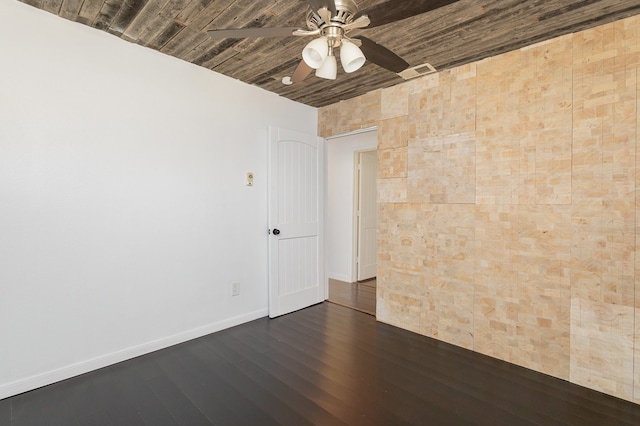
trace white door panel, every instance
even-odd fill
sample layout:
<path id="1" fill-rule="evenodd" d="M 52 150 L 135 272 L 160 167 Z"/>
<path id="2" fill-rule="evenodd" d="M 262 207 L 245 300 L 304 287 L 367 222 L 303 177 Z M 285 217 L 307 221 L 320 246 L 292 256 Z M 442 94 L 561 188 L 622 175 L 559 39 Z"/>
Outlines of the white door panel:
<path id="1" fill-rule="evenodd" d="M 269 197 L 269 224 L 271 232 L 269 244 L 269 307 L 270 317 L 282 315 L 324 301 L 326 292 L 324 278 L 323 248 L 324 152 L 323 140 L 314 136 L 284 129 L 270 128 L 269 165 L 270 190 Z"/>
<path id="2" fill-rule="evenodd" d="M 376 277 L 377 261 L 377 200 L 376 196 L 377 164 L 377 151 L 368 151 L 359 153 L 360 159 L 359 164 L 360 168 L 359 183 L 359 195 L 358 206 L 359 210 L 358 221 L 358 280 L 360 281 Z"/>

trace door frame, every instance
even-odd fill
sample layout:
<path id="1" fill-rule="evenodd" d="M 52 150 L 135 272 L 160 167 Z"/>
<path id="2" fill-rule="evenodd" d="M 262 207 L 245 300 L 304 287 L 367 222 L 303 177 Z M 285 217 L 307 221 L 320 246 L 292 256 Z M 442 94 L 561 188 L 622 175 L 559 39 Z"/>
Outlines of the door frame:
<path id="1" fill-rule="evenodd" d="M 358 256 L 360 247 L 359 246 L 360 219 L 358 212 L 360 205 L 361 182 L 360 175 L 360 154 L 368 152 L 378 152 L 377 148 L 375 149 L 366 149 L 354 151 L 354 173 L 352 219 L 353 228 L 352 233 L 352 273 L 351 282 L 358 282 Z"/>
<path id="2" fill-rule="evenodd" d="M 357 230 L 355 220 L 356 219 L 352 217 L 352 230 L 351 265 L 351 282 L 355 282 L 357 277 L 356 261 L 357 251 L 357 241 L 353 240 L 357 237 Z M 328 149 L 329 141 L 332 140 L 356 135 L 364 133 L 379 132 L 378 126 L 369 127 L 325 137 L 325 149 Z M 328 216 L 329 203 L 328 196 L 328 182 L 329 156 L 325 155 L 326 160 L 325 165 L 325 220 Z M 353 156 L 352 160 L 354 163 L 354 173 L 352 177 L 354 186 L 354 190 L 352 194 L 352 200 L 357 194 L 355 187 L 356 181 L 355 164 L 357 153 L 369 151 L 377 151 L 377 143 L 375 147 L 363 148 L 353 152 Z M 329 278 L 329 255 L 325 252 L 325 274 L 327 282 Z M 356 215 L 355 208 L 357 200 L 352 201 L 351 212 L 352 215 Z M 328 236 L 325 236 L 325 247 L 329 249 Z M 327 232 L 326 226 L 324 231 Z"/>

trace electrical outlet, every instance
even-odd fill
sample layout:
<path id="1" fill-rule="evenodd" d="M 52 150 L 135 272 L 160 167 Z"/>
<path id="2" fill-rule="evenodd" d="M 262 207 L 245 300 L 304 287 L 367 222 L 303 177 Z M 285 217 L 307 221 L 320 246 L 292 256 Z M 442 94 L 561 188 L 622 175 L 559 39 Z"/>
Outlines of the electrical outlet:
<path id="1" fill-rule="evenodd" d="M 232 296 L 239 296 L 240 294 L 240 283 L 238 282 L 234 282 L 231 284 L 232 290 Z"/>

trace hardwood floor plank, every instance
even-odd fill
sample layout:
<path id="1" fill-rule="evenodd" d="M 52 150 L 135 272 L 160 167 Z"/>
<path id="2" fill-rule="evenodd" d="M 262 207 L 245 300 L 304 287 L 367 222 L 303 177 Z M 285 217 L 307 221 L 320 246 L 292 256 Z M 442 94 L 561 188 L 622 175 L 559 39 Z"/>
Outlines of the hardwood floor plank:
<path id="1" fill-rule="evenodd" d="M 11 410 L 12 412 L 12 425 L 19 425 L 40 424 L 46 420 L 47 415 L 43 407 L 46 401 L 46 399 L 42 392 L 35 395 L 29 395 L 23 394 L 16 397 L 12 404 Z"/>
<path id="2" fill-rule="evenodd" d="M 228 365 L 217 357 L 211 358 L 206 362 L 202 362 L 188 350 L 170 360 L 159 361 L 172 380 L 194 404 L 215 424 L 256 424 L 261 421 L 264 425 L 278 424 L 269 418 L 268 414 L 260 409 L 255 400 L 248 398 L 236 388 L 236 383 L 227 382 L 222 375 L 230 371 L 234 378 L 240 383 L 247 383 L 241 372 Z"/>
<path id="3" fill-rule="evenodd" d="M 157 363 L 157 359 L 160 357 L 167 356 L 174 347 L 164 349 L 141 357 L 138 357 L 125 362 L 129 365 L 127 365 L 135 376 L 145 381 L 150 380 L 156 377 L 165 375 L 162 369 Z"/>
<path id="4" fill-rule="evenodd" d="M 612 397 L 605 397 L 597 392 L 517 366 L 511 364 L 507 364 L 493 358 L 452 346 L 433 340 L 433 346 L 442 346 L 441 350 L 447 351 L 447 358 L 456 363 L 460 368 L 454 371 L 458 374 L 447 379 L 455 384 L 469 377 L 468 375 L 481 366 L 492 374 L 488 381 L 483 378 L 478 378 L 473 382 L 482 383 L 492 383 L 491 387 L 479 390 L 483 392 L 505 392 L 501 402 L 526 411 L 535 397 L 540 398 L 547 398 L 548 391 L 561 390 L 554 399 L 546 403 L 557 407 L 560 412 L 565 409 L 564 405 L 570 405 L 568 412 L 574 417 L 564 419 L 568 421 L 592 421 L 601 416 L 600 411 L 605 411 L 617 405 L 620 400 Z M 517 393 L 510 392 L 510 382 L 514 380 L 514 369 L 518 373 L 515 377 L 520 380 L 519 389 Z M 407 341 L 401 342 L 388 342 L 386 348 L 406 347 Z M 391 329 L 391 334 L 394 338 L 398 336 L 394 327 L 386 326 Z M 430 351 L 434 349 L 421 346 L 417 350 Z M 589 401 L 595 394 L 598 403 L 594 404 Z M 624 420 L 624 415 L 620 410 L 615 410 L 614 414 L 623 414 L 619 419 Z M 431 374 L 437 375 L 439 370 L 437 367 Z M 573 392 L 566 393 L 567 387 Z M 539 384 L 544 384 L 546 388 L 541 388 Z M 415 335 L 423 343 L 423 339 Z M 501 387 L 499 383 L 507 383 Z M 519 403 L 516 398 L 523 399 Z M 521 381 L 524 376 L 527 380 Z"/>
<path id="5" fill-rule="evenodd" d="M 366 393 L 368 389 L 383 382 L 385 389 L 401 390 L 393 385 L 393 381 L 398 382 L 397 370 L 393 368 L 392 379 L 384 383 L 384 375 L 385 369 L 377 369 L 379 360 L 374 357 L 365 357 L 353 364 L 351 355 L 346 355 L 339 349 L 353 347 L 347 341 L 329 349 L 325 348 L 325 352 L 322 358 L 313 359 L 313 363 L 321 364 L 321 371 L 328 372 L 325 377 L 330 380 L 337 377 L 339 382 L 344 382 L 351 389 Z M 418 405 L 428 406 L 431 414 L 436 407 L 434 400 L 440 398 L 443 389 L 439 388 L 432 392 L 434 396 L 426 399 L 421 397 L 415 398 Z M 408 383 L 415 379 L 414 370 L 400 378 L 399 382 Z M 320 353 L 323 349 L 316 347 L 311 347 L 303 356 L 311 358 L 314 353 Z M 457 420 L 473 421 L 473 416 L 467 415 L 467 419 L 463 417 Z M 288 347 L 287 352 L 294 352 L 302 348 Z M 377 400 L 375 404 L 371 401 L 366 402 L 370 406 L 375 406 L 383 401 Z M 403 390 L 405 399 L 415 396 Z M 286 342 L 287 338 L 280 334 L 279 341 Z M 348 370 L 354 371 L 356 375 L 344 374 Z M 471 406 L 464 411 L 472 414 Z M 398 419 L 388 421 L 396 425 Z M 299 354 L 293 354 L 295 358 L 299 358 Z M 366 374 L 372 371 L 378 374 Z M 424 394 L 424 388 L 418 389 Z M 358 342 L 352 342 L 359 346 Z M 339 395 L 341 399 L 345 395 Z M 309 339 L 313 342 L 316 339 Z"/>
<path id="6" fill-rule="evenodd" d="M 266 388 L 262 387 L 260 382 L 252 375 L 246 373 L 254 365 L 249 361 L 242 362 L 232 366 L 220 364 L 213 366 L 208 363 L 210 351 L 198 351 L 196 358 L 201 360 L 201 366 L 209 365 L 208 369 L 223 380 L 225 384 L 235 390 L 241 396 L 228 401 L 241 418 L 246 417 L 247 407 L 249 403 L 254 413 L 253 419 L 243 419 L 242 424 L 250 424 L 246 421 L 261 422 L 266 425 L 265 418 L 272 420 L 274 424 L 290 424 L 301 425 L 312 424 L 301 414 L 296 411 L 285 401 L 281 399 L 282 395 L 274 390 L 272 382 Z M 280 391 L 287 391 L 281 387 Z"/>
<path id="7" fill-rule="evenodd" d="M 293 406 L 295 410 L 301 412 L 315 424 L 340 424 L 339 420 L 323 408 L 326 402 L 333 403 L 332 396 L 322 394 L 321 389 L 316 389 L 313 382 L 304 372 L 300 372 L 286 361 L 284 366 L 274 361 L 275 355 L 271 353 L 265 353 L 263 357 L 249 359 L 244 355 L 245 351 L 237 352 L 224 344 L 218 344 L 214 342 L 206 342 L 210 350 L 227 358 L 234 364 L 253 372 L 252 376 L 263 377 L 263 383 L 271 389 L 278 388 L 277 395 L 289 394 L 285 399 Z M 313 395 L 309 395 L 309 389 L 313 389 Z"/>
<path id="8" fill-rule="evenodd" d="M 37 391 L 37 394 L 33 395 L 29 393 L 20 395 L 13 400 L 11 409 L 12 415 L 11 425 L 52 424 L 77 425 L 81 424 L 77 415 L 70 403 L 68 395 L 63 392 L 56 392 L 57 383 Z"/>
<path id="9" fill-rule="evenodd" d="M 114 376 L 113 371 L 121 367 L 119 366 L 111 366 L 106 368 L 103 374 L 92 377 L 94 384 L 93 392 L 88 397 L 96 401 L 100 411 L 108 413 L 110 418 L 117 424 L 128 425 L 145 425 L 145 423 L 129 400 L 122 395 L 122 393 Z"/>
<path id="10" fill-rule="evenodd" d="M 273 392 L 281 402 L 291 411 L 303 418 L 295 423 L 283 423 L 286 424 L 341 424 L 342 422 L 336 417 L 320 406 L 308 395 L 298 391 L 307 385 L 297 380 L 297 384 L 292 385 L 281 380 L 275 375 L 270 373 L 268 365 L 263 359 L 259 362 L 251 361 L 243 361 L 238 366 L 255 380 L 256 384 L 266 391 Z"/>
<path id="11" fill-rule="evenodd" d="M 147 425 L 168 426 L 179 425 L 169 411 L 163 406 L 161 402 L 144 380 L 141 380 L 136 370 L 136 365 L 124 363 L 120 368 L 114 369 L 113 373 L 117 382 L 118 392 L 131 403 L 137 412 Z"/>
<path id="12" fill-rule="evenodd" d="M 34 392 L 43 392 L 47 395 L 56 392 L 64 393 L 68 398 L 70 407 L 76 414 L 79 419 L 87 418 L 91 417 L 95 414 L 101 412 L 106 411 L 106 407 L 95 395 L 98 385 L 94 379 L 97 375 L 91 373 L 79 376 L 72 379 L 57 383 L 54 385 L 33 391 Z M 101 371 L 102 375 L 105 372 Z"/>
<path id="13" fill-rule="evenodd" d="M 259 362 L 265 369 L 282 374 L 279 378 L 284 381 L 301 384 L 296 391 L 308 398 L 312 398 L 324 409 L 347 424 L 351 424 L 362 419 L 357 413 L 357 408 L 363 399 L 359 392 L 344 385 L 344 381 L 348 379 L 345 375 L 337 377 L 335 372 L 328 363 L 321 365 L 307 353 L 300 350 L 301 342 L 296 346 L 280 345 L 277 349 L 266 352 L 260 360 L 253 357 L 244 359 L 249 362 Z M 235 340 L 233 336 L 228 336 L 225 344 L 225 348 L 235 348 L 234 357 L 240 357 L 245 353 L 251 353 L 251 348 Z M 369 404 L 369 408 L 375 406 Z"/>
<path id="14" fill-rule="evenodd" d="M 213 424 L 179 389 L 168 377 L 162 376 L 158 376 L 149 380 L 148 383 L 154 393 L 158 398 L 167 411 L 169 411 L 178 424 L 185 425 L 209 425 Z"/>
<path id="15" fill-rule="evenodd" d="M 143 356 L 30 392 L 0 401 L 0 424 L 5 425 L 170 425 L 245 425 L 249 424 L 394 425 L 412 424 L 457 425 L 640 425 L 640 406 L 530 370 L 378 322 L 370 315 L 330 303 L 324 303 L 274 319 L 264 318 Z"/>
<path id="16" fill-rule="evenodd" d="M 2 399 L 4 400 L 0 400 L 0 425 L 11 425 L 11 400 L 9 399 Z"/>
<path id="17" fill-rule="evenodd" d="M 420 382 L 425 371 L 408 364 L 403 366 L 402 357 L 397 357 L 400 362 L 395 363 L 396 357 L 385 357 L 377 356 L 373 349 L 368 356 L 361 357 L 356 366 L 361 368 L 365 377 L 370 376 L 371 381 L 361 380 L 365 387 L 382 385 L 386 389 L 392 390 L 391 394 L 402 394 L 404 399 L 413 400 L 415 406 L 428 407 L 428 411 L 432 416 L 434 410 L 441 410 L 449 405 L 447 398 L 456 396 L 449 391 L 447 380 L 441 380 L 432 388 L 428 388 L 424 385 L 432 382 L 428 381 Z M 465 407 L 465 399 L 459 403 L 457 414 L 448 412 L 449 421 L 454 417 L 457 422 L 473 422 L 475 418 L 473 404 Z M 336 352 L 334 348 L 325 351 L 326 365 L 322 365 L 322 370 L 335 368 L 345 362 L 344 354 L 340 354 L 339 348 Z M 350 348 L 352 345 L 346 340 L 338 343 L 337 347 L 343 347 Z M 354 341 L 355 346 L 361 348 L 367 345 L 366 339 L 362 341 Z M 519 416 L 510 415 L 507 411 L 501 413 L 503 418 L 510 416 L 517 420 Z M 309 353 L 317 353 L 320 348 L 310 348 Z M 378 368 L 383 365 L 389 368 Z M 372 371 L 376 374 L 366 374 Z M 375 342 L 375 338 L 368 340 Z M 346 357 L 347 362 L 351 356 Z"/>
<path id="18" fill-rule="evenodd" d="M 510 376 L 502 377 L 502 381 L 496 381 L 496 376 L 492 370 L 478 370 L 478 362 L 481 357 L 476 356 L 456 360 L 456 370 L 449 370 L 439 363 L 415 363 L 411 365 L 411 371 L 405 372 L 408 376 L 401 375 L 401 382 L 407 381 L 411 383 L 413 378 L 421 376 L 428 377 L 429 381 L 437 382 L 444 388 L 449 388 L 453 385 L 465 383 L 464 387 L 452 386 L 455 392 L 462 393 L 468 398 L 480 401 L 488 396 L 493 396 L 492 400 L 495 407 L 508 413 L 522 417 L 537 423 L 548 424 L 554 424 L 554 420 L 545 413 L 532 408 L 536 400 L 549 398 L 546 393 L 525 383 L 520 385 L 517 393 L 512 392 L 513 370 Z M 548 405 L 560 405 L 561 401 L 556 399 L 545 402 Z M 394 358 L 401 355 L 390 352 L 389 357 L 389 362 Z M 384 345 L 390 348 L 396 346 L 403 348 L 403 344 L 394 344 Z M 402 369 L 397 374 L 403 374 Z M 501 385 L 504 381 L 505 385 Z"/>
<path id="19" fill-rule="evenodd" d="M 407 365 L 398 364 L 388 370 L 393 371 L 393 377 L 385 377 L 386 380 L 395 381 L 401 383 L 405 392 L 412 394 L 428 395 L 429 399 L 436 399 L 446 406 L 448 400 L 460 400 L 459 407 L 466 413 L 471 413 L 471 418 L 476 418 L 481 415 L 486 418 L 493 416 L 503 419 L 509 418 L 513 421 L 527 419 L 531 421 L 540 422 L 548 424 L 549 420 L 544 415 L 535 417 L 528 416 L 527 408 L 512 404 L 494 404 L 488 407 L 481 402 L 486 396 L 486 392 L 494 389 L 493 385 L 489 386 L 483 386 L 484 383 L 491 383 L 487 378 L 470 371 L 465 371 L 464 368 L 451 371 L 436 365 L 420 364 Z M 384 353 L 380 355 L 386 364 L 394 363 L 395 356 L 385 357 Z M 471 385 L 466 384 L 461 387 L 460 383 L 465 383 L 460 378 L 471 381 Z M 460 376 L 457 381 L 455 376 Z M 479 408 L 483 412 L 477 412 Z M 475 382 L 480 384 L 474 386 Z"/>
<path id="20" fill-rule="evenodd" d="M 444 344 L 439 345 L 441 346 L 444 345 L 450 348 L 454 348 L 472 355 L 472 357 L 476 358 L 486 359 L 494 362 L 500 365 L 506 365 L 512 368 L 521 368 L 519 367 L 503 363 L 500 361 L 487 357 L 467 351 L 465 351 L 459 348 L 456 348 L 452 346 Z M 407 348 L 401 344 L 399 345 L 393 345 L 386 345 L 392 348 L 394 347 L 398 347 L 406 349 Z M 422 336 L 414 335 L 413 333 L 409 333 L 410 336 L 415 336 L 423 341 L 425 340 Z M 549 380 L 549 377 L 533 372 L 537 376 L 542 376 Z M 396 332 L 398 330 L 392 327 L 390 327 Z M 393 355 L 390 359 L 391 360 L 395 359 Z M 553 379 L 559 382 L 563 382 L 557 379 Z M 528 372 L 530 370 L 521 369 Z M 525 399 L 525 404 L 526 402 L 527 398 L 522 398 Z M 478 382 L 483 383 L 479 379 Z M 437 342 L 438 345 L 442 342 Z M 419 348 L 420 350 L 424 348 Z M 401 354 L 398 355 L 401 356 Z M 404 343 L 406 342 L 401 342 Z M 540 420 L 542 419 L 537 419 Z"/>
<path id="21" fill-rule="evenodd" d="M 104 426 L 111 426 L 115 424 L 115 421 L 110 416 L 108 412 L 104 411 L 105 412 L 97 412 L 85 417 L 81 418 L 81 425 Z"/>

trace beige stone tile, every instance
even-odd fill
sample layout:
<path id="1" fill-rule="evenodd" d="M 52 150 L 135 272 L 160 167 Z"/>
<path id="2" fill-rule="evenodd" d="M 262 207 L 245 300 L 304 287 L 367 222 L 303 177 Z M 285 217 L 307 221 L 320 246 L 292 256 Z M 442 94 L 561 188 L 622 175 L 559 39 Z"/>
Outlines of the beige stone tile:
<path id="1" fill-rule="evenodd" d="M 566 205 L 571 204 L 572 184 L 571 173 L 572 161 L 571 157 L 572 149 L 572 137 L 571 126 L 563 128 L 550 129 L 539 133 L 535 145 L 535 159 L 534 170 L 536 178 L 535 183 L 535 204 L 561 204 Z M 566 117 L 566 123 L 570 123 L 572 118 Z"/>
<path id="2" fill-rule="evenodd" d="M 425 292 L 424 283 L 425 278 L 421 268 L 424 263 L 424 241 L 422 237 L 417 231 L 417 224 L 421 221 L 422 213 L 419 206 L 410 204 L 389 204 L 380 205 L 378 217 L 378 245 L 379 249 L 378 264 L 379 271 L 377 297 L 378 301 L 377 310 L 377 317 L 381 321 L 417 332 L 420 332 L 420 321 Z"/>
<path id="3" fill-rule="evenodd" d="M 410 84 L 399 84 L 397 85 L 382 91 L 381 96 L 381 119 L 384 120 L 397 117 L 406 116 L 408 115 L 408 107 Z"/>
<path id="4" fill-rule="evenodd" d="M 377 174 L 378 178 L 407 178 L 407 147 L 401 147 L 399 148 L 378 150 L 378 157 Z"/>
<path id="5" fill-rule="evenodd" d="M 418 215 L 417 227 L 424 243 L 424 261 L 422 271 L 424 278 L 425 291 L 421 315 L 420 332 L 425 335 L 470 349 L 473 348 L 473 302 L 475 243 L 475 209 L 473 205 L 451 204 L 449 205 L 421 205 L 422 214 Z"/>
<path id="6" fill-rule="evenodd" d="M 437 88 L 440 83 L 440 72 L 419 78 L 414 79 L 404 83 L 408 88 L 407 92 L 408 96 L 408 117 L 412 118 L 410 125 L 410 132 L 415 138 L 416 126 L 418 123 L 418 117 L 420 113 L 420 110 L 424 108 L 423 100 L 424 92 L 427 90 Z"/>
<path id="7" fill-rule="evenodd" d="M 624 23 L 615 23 L 574 35 L 574 75 L 573 156 L 572 179 L 573 190 L 572 237 L 572 296 L 586 300 L 634 307 L 636 297 L 635 274 L 635 232 L 637 209 L 635 196 L 637 167 L 636 162 L 637 144 L 637 35 L 631 38 L 625 36 Z M 636 46 L 630 50 L 626 46 L 630 44 Z"/>
<path id="8" fill-rule="evenodd" d="M 343 101 L 338 103 L 320 108 L 319 113 L 318 133 L 322 137 L 327 137 L 347 133 L 361 128 L 360 121 L 362 119 L 353 116 L 350 112 L 360 102 L 359 98 Z"/>
<path id="9" fill-rule="evenodd" d="M 628 400 L 633 400 L 634 358 L 634 308 L 573 298 L 571 302 L 571 352 L 570 381 L 574 383 Z"/>
<path id="10" fill-rule="evenodd" d="M 637 306 L 638 287 L 635 281 L 638 260 L 636 255 L 638 202 L 635 195 L 637 169 L 638 89 L 637 83 L 638 47 L 637 26 L 629 26 L 629 20 L 606 25 L 574 35 L 574 73 L 573 142 L 572 246 L 571 381 L 595 389 L 626 399 L 633 399 L 633 364 L 639 360 L 633 350 L 634 323 L 632 317 Z"/>
<path id="11" fill-rule="evenodd" d="M 633 402 L 640 403 L 640 367 L 639 369 L 640 363 L 640 308 L 635 307 L 635 323 L 634 346 L 634 377 Z"/>
<path id="12" fill-rule="evenodd" d="M 393 178 L 377 179 L 377 203 L 399 203 L 406 202 L 407 198 L 407 178 Z"/>
<path id="13" fill-rule="evenodd" d="M 420 329 L 419 320 L 422 307 L 422 300 L 417 298 L 412 297 L 390 291 L 385 288 L 378 288 L 378 299 L 376 311 L 376 316 L 377 320 L 395 326 L 418 333 Z"/>
<path id="14" fill-rule="evenodd" d="M 384 254 L 379 257 L 383 285 L 379 295 L 381 302 L 378 311 L 382 321 L 401 326 L 417 332 L 468 348 L 473 347 L 473 286 L 474 264 L 473 257 L 474 243 L 474 206 L 467 205 L 383 204 L 379 214 L 379 246 Z"/>
<path id="15" fill-rule="evenodd" d="M 402 147 L 406 147 L 408 144 L 408 118 L 406 115 L 380 121 L 381 122 L 380 127 L 378 130 L 378 149 L 385 149 Z"/>
<path id="16" fill-rule="evenodd" d="M 319 113 L 318 132 L 321 137 L 329 137 L 379 125 L 381 114 L 381 91 L 377 90 L 355 98 L 341 101 L 335 104 L 323 107 L 319 109 Z"/>
<path id="17" fill-rule="evenodd" d="M 360 128 L 367 128 L 379 125 L 382 117 L 382 90 L 377 90 L 361 96 L 357 98 L 358 101 L 353 111 L 349 111 L 348 114 L 353 116 L 353 119 L 359 121 Z"/>
<path id="18" fill-rule="evenodd" d="M 476 351 L 562 378 L 568 378 L 569 372 L 570 245 L 570 206 L 506 206 L 477 205 L 476 209 L 475 230 L 474 325 L 474 347 Z"/>
<path id="19" fill-rule="evenodd" d="M 474 133 L 465 133 L 410 141 L 408 152 L 408 192 L 407 196 L 409 202 L 442 204 L 447 203 L 474 203 L 476 195 L 476 156 L 475 152 L 476 144 Z"/>
<path id="20" fill-rule="evenodd" d="M 535 163 L 535 144 L 515 137 L 493 137 L 479 136 L 476 140 L 476 203 L 481 204 L 496 204 L 500 205 L 517 204 L 535 204 L 535 196 L 536 174 L 530 170 Z"/>
<path id="21" fill-rule="evenodd" d="M 480 204 L 571 204 L 572 107 L 572 57 L 565 52 L 570 51 L 571 35 L 553 41 L 486 60 L 478 64 L 478 98 L 477 199 Z"/>
<path id="22" fill-rule="evenodd" d="M 640 309 L 640 226 L 640 197 L 636 193 L 635 206 L 636 215 L 635 230 L 634 274 L 635 280 L 635 308 Z M 638 69 L 637 90 L 637 128 L 640 132 L 640 68 Z M 636 136 L 636 171 L 640 170 L 640 135 Z M 635 397 L 640 399 L 640 378 L 637 378 L 636 385 L 637 392 Z M 640 355 L 636 357 L 636 371 L 640 373 Z M 640 173 L 636 172 L 636 188 L 640 188 Z M 640 333 L 636 334 L 637 341 L 636 348 L 640 349 Z M 640 328 L 640 316 L 636 314 L 636 326 Z"/>
<path id="23" fill-rule="evenodd" d="M 476 81 L 475 74 L 465 73 L 458 74 L 458 69 L 440 72 L 438 85 L 424 88 L 421 92 L 410 94 L 409 103 L 409 139 L 421 139 L 431 137 L 471 132 L 475 131 L 476 113 Z"/>
<path id="24" fill-rule="evenodd" d="M 638 250 L 640 246 L 640 198 L 636 193 L 635 206 L 636 223 L 635 230 L 634 274 L 635 282 L 634 292 L 635 294 L 635 324 L 634 347 L 634 388 L 633 401 L 640 404 L 640 277 L 640 254 Z M 640 38 L 640 16 L 636 16 L 624 21 L 626 34 L 634 33 L 636 39 Z M 640 133 L 640 66 L 637 66 L 636 83 L 636 127 Z M 637 171 L 640 170 L 640 165 L 638 162 L 640 158 L 640 135 L 636 132 L 636 181 L 635 179 L 636 188 L 640 188 L 640 175 Z M 640 64 L 640 42 L 637 42 L 634 49 L 632 42 L 627 44 L 630 46 L 631 54 L 635 56 L 635 59 L 629 58 L 630 62 Z"/>
<path id="25" fill-rule="evenodd" d="M 327 105 L 329 106 L 322 107 L 318 109 L 318 135 L 322 137 L 326 137 L 331 136 L 332 128 L 331 130 L 332 122 L 332 111 L 335 107 L 335 105 Z"/>

